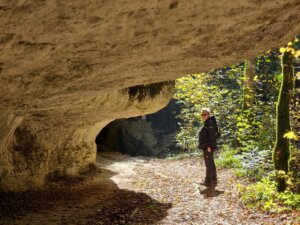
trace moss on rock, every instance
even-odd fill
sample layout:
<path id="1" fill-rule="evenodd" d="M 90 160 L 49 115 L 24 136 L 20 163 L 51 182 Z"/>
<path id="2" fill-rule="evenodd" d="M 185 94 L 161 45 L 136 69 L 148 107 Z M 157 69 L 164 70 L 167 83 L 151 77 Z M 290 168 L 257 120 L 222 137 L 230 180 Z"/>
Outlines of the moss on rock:
<path id="1" fill-rule="evenodd" d="M 126 89 L 128 92 L 130 99 L 136 99 L 140 102 L 147 97 L 149 97 L 153 98 L 158 95 L 159 95 L 162 90 L 164 86 L 170 85 L 174 85 L 175 83 L 175 81 L 164 81 L 162 82 L 149 84 L 143 85 L 138 85 L 127 88 Z"/>

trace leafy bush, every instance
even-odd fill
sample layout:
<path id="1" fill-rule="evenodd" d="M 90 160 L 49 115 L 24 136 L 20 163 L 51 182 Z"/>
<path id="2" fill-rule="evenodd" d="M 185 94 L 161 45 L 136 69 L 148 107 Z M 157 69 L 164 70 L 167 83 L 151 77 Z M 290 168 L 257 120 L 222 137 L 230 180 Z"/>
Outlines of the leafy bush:
<path id="1" fill-rule="evenodd" d="M 224 68 L 207 73 L 195 74 L 181 78 L 176 80 L 175 93 L 174 98 L 178 99 L 178 103 L 183 106 L 179 118 L 182 122 L 179 124 L 180 130 L 179 134 L 176 136 L 176 140 L 183 151 L 193 151 L 197 150 L 198 142 L 198 134 L 201 124 L 202 126 L 201 115 L 201 108 L 206 107 L 210 107 L 213 113 L 217 117 L 219 127 L 221 128 L 222 136 L 219 142 L 222 143 L 226 142 L 227 143 L 234 146 L 236 141 L 235 133 L 236 131 L 236 119 L 239 113 L 242 103 L 242 80 L 243 62 L 240 65 Z"/>
<path id="2" fill-rule="evenodd" d="M 240 183 L 237 186 L 238 192 L 240 199 L 247 207 L 252 208 L 257 208 L 261 209 L 265 211 L 278 212 L 294 210 L 300 210 L 300 194 L 296 194 L 292 192 L 288 189 L 284 192 L 280 193 L 277 191 L 276 184 L 274 180 L 274 174 L 267 177 L 263 178 L 259 182 L 246 186 Z"/>
<path id="3" fill-rule="evenodd" d="M 235 156 L 236 157 L 241 161 L 241 167 L 236 170 L 235 171 L 236 175 L 239 177 L 247 178 L 249 182 L 250 181 L 255 182 L 265 176 L 273 170 L 272 157 L 272 153 L 271 149 L 259 151 L 259 147 L 255 145 L 248 145 L 247 147 L 248 151 Z"/>
<path id="4" fill-rule="evenodd" d="M 229 147 L 228 145 L 223 145 L 218 155 L 218 158 L 214 161 L 216 161 L 216 165 L 223 168 L 240 168 L 242 164 L 241 165 L 241 160 L 237 157 L 235 155 L 237 152 L 238 151 L 234 149 Z"/>

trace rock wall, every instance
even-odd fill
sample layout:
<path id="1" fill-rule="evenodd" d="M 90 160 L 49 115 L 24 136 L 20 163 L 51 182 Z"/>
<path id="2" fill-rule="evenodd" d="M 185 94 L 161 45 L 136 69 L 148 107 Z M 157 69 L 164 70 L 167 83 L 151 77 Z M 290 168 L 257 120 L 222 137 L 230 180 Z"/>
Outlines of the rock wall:
<path id="1" fill-rule="evenodd" d="M 96 156 L 96 150 L 95 139 L 100 130 L 115 118 L 123 118 L 129 115 L 135 116 L 155 112 L 168 103 L 173 93 L 174 82 L 164 82 L 157 84 L 149 85 L 145 87 L 141 86 L 106 93 L 96 92 L 87 96 L 85 100 L 74 101 L 74 108 L 81 107 L 81 111 L 78 115 L 74 109 L 70 109 L 70 111 L 53 109 L 31 113 L 23 117 L 17 116 L 14 112 L 6 113 L 2 127 L 4 128 L 0 141 L 0 187 L 4 190 L 19 190 L 38 187 L 43 185 L 46 181 L 55 178 L 56 175 L 69 175 L 73 176 L 85 171 L 95 162 Z M 4 115 L 2 111 L 0 115 Z"/>
<path id="2" fill-rule="evenodd" d="M 155 88 L 150 93 L 151 98 L 145 98 L 139 90 L 134 88 L 124 92 L 127 87 L 170 80 L 195 72 L 201 72 L 227 65 L 232 65 L 245 58 L 250 58 L 269 49 L 285 44 L 300 31 L 300 0 L 210 0 L 189 0 L 185 1 L 167 0 L 144 1 L 140 0 L 92 0 L 88 1 L 76 0 L 69 1 L 49 0 L 0 0 L 0 168 L 0 186 L 5 189 L 13 189 L 34 187 L 43 183 L 45 175 L 57 170 L 72 174 L 95 160 L 94 138 L 101 128 L 114 119 L 139 115 L 152 112 L 165 105 L 170 94 L 164 94 L 155 104 L 150 100 L 154 96 L 158 96 Z M 129 97 L 136 94 L 140 96 L 135 100 Z"/>

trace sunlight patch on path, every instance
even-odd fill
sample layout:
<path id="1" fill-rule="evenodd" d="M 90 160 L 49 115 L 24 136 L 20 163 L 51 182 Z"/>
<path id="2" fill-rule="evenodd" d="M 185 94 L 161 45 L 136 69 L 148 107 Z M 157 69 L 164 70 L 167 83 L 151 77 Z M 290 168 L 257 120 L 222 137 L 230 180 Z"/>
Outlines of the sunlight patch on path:
<path id="1" fill-rule="evenodd" d="M 102 153 L 98 154 L 97 159 L 96 165 L 100 168 L 103 168 L 111 171 L 117 174 L 110 178 L 112 180 L 117 184 L 118 188 L 123 189 L 129 189 L 131 188 L 132 178 L 133 177 L 137 176 L 137 172 L 134 169 L 139 165 L 143 165 L 144 167 L 151 166 L 147 162 L 147 158 L 145 157 L 131 157 L 127 155 L 123 155 L 119 153 L 115 152 L 108 152 L 106 153 Z"/>

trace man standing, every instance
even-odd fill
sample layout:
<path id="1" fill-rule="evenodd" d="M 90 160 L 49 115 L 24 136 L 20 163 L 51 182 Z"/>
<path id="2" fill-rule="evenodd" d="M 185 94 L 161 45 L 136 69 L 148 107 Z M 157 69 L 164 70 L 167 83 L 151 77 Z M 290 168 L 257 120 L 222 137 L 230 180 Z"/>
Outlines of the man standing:
<path id="1" fill-rule="evenodd" d="M 218 131 L 216 120 L 214 116 L 210 116 L 210 109 L 208 108 L 203 108 L 201 111 L 201 117 L 204 122 L 204 124 L 199 133 L 199 148 L 203 150 L 203 154 L 206 168 L 206 175 L 205 180 L 200 184 L 207 186 L 212 186 L 217 184 L 217 177 L 216 168 L 213 155 L 215 150 L 217 149 L 217 144 L 216 140 Z"/>

